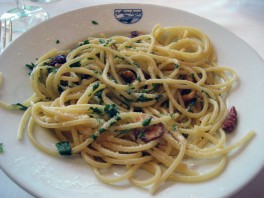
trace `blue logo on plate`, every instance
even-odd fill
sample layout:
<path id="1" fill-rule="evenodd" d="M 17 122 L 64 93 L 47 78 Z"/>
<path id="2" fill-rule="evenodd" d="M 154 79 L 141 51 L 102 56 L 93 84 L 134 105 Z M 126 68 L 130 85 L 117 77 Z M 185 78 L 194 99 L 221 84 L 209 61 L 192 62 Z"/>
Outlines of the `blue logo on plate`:
<path id="1" fill-rule="evenodd" d="M 116 18 L 116 19 L 122 23 L 127 24 L 132 24 L 138 22 L 142 17 L 143 13 L 142 9 L 116 9 L 114 10 L 114 14 Z"/>

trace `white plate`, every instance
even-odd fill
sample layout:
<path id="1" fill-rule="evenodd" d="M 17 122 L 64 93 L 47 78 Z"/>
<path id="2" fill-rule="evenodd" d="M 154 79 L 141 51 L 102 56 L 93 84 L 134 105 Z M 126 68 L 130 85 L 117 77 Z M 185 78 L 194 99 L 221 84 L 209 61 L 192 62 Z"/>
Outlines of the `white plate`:
<path id="1" fill-rule="evenodd" d="M 53 48 L 67 48 L 78 41 L 84 40 L 87 36 L 102 33 L 110 34 L 119 33 L 127 33 L 133 30 L 149 32 L 155 24 L 159 23 L 163 26 L 169 26 L 184 25 L 197 27 L 203 31 L 210 37 L 216 48 L 220 65 L 231 66 L 239 75 L 239 85 L 232 93 L 228 101 L 230 105 L 235 105 L 239 113 L 239 126 L 237 132 L 230 137 L 231 141 L 237 140 L 246 134 L 249 130 L 254 129 L 257 135 L 245 149 L 239 150 L 231 155 L 228 166 L 220 176 L 206 182 L 189 184 L 177 183 L 163 187 L 157 197 L 224 197 L 232 194 L 249 182 L 258 172 L 264 164 L 264 155 L 257 154 L 264 149 L 263 141 L 264 137 L 261 120 L 263 109 L 264 63 L 250 47 L 234 35 L 218 25 L 202 18 L 176 9 L 151 5 L 135 4 L 112 4 L 85 8 L 60 15 L 45 22 L 28 31 L 13 42 L 0 56 L 0 69 L 4 76 L 4 84 L 1 88 L 0 99 L 14 103 L 20 102 L 29 97 L 32 92 L 27 75 L 28 71 L 23 65 L 33 62 L 44 53 Z M 27 191 L 37 197 L 60 197 L 64 198 L 71 197 L 110 197 L 151 197 L 148 192 L 134 187 L 117 185 L 111 186 L 103 184 L 97 180 L 89 167 L 79 157 L 61 158 L 55 158 L 42 153 L 33 146 L 26 137 L 21 142 L 17 139 L 16 134 L 22 112 L 0 110 L 0 121 L 1 131 L 0 140 L 4 145 L 4 153 L 0 154 L 0 166 L 9 177 Z M 121 9 L 135 9 L 127 10 L 133 18 L 127 17 L 123 21 L 131 24 L 125 24 L 119 21 Z M 95 21 L 99 24 L 94 26 L 91 21 Z M 56 44 L 57 39 L 61 42 Z"/>

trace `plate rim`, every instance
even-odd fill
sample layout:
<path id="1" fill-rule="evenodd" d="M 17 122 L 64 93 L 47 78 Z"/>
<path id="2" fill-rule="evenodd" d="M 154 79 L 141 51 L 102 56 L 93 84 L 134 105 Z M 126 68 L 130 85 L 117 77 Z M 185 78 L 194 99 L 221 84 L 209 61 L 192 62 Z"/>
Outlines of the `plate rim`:
<path id="1" fill-rule="evenodd" d="M 129 6 L 133 5 L 146 6 L 150 6 L 158 8 L 174 10 L 174 11 L 189 15 L 189 16 L 197 18 L 200 20 L 206 21 L 206 23 L 212 23 L 210 24 L 216 26 L 219 28 L 223 29 L 238 39 L 249 49 L 256 54 L 256 58 L 257 56 L 264 65 L 264 61 L 262 58 L 254 48 L 250 46 L 247 42 L 231 31 L 225 27 L 211 20 L 198 15 L 178 8 L 172 7 L 166 6 L 168 5 L 163 5 L 147 3 L 127 3 L 123 2 L 121 3 L 106 3 L 98 4 L 80 8 L 65 12 L 61 14 L 55 16 L 33 27 L 28 31 L 19 36 L 15 41 L 10 44 L 0 55 L 0 59 L 6 53 L 12 48 L 12 46 L 16 44 L 16 40 L 19 39 L 22 40 L 24 36 L 25 35 L 29 34 L 39 27 L 39 26 L 43 26 L 49 23 L 53 20 L 54 21 L 64 16 L 74 14 L 72 13 L 80 12 L 80 10 L 93 9 L 96 7 L 106 7 L 120 5 L 124 6 L 129 5 Z M 6 171 L 4 167 L 0 164 L 0 169 L 15 183 L 24 190 L 32 195 L 37 196 L 37 194 L 35 194 L 33 190 L 25 188 L 25 186 L 21 184 L 14 178 L 12 176 L 8 171 Z M 233 195 L 239 191 L 251 182 L 261 170 L 261 169 L 257 171 L 255 171 L 255 174 L 251 176 L 252 177 L 245 182 L 244 182 L 242 186 L 238 188 L 229 195 Z M 262 165 L 262 170 L 264 167 L 264 162 Z"/>

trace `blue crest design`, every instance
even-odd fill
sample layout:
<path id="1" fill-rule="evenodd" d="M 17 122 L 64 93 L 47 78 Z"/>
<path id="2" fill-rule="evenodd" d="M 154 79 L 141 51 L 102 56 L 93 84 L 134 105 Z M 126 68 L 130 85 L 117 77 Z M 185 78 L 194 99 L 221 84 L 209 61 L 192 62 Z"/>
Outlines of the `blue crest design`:
<path id="1" fill-rule="evenodd" d="M 138 22 L 142 17 L 143 13 L 142 9 L 115 9 L 114 12 L 115 18 L 120 22 L 126 24 L 132 24 Z"/>

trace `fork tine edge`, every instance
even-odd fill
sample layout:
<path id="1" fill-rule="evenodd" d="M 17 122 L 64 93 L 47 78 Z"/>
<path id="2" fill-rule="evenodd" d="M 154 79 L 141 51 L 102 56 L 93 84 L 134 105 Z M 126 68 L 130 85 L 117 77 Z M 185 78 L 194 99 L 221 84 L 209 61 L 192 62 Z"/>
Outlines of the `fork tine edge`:
<path id="1" fill-rule="evenodd" d="M 1 38 L 2 35 L 2 20 L 0 20 L 0 40 L 2 37 Z"/>
<path id="2" fill-rule="evenodd" d="M 12 40 L 13 28 L 12 21 L 11 19 L 9 22 L 9 44 Z"/>
<path id="3" fill-rule="evenodd" d="M 2 44 L 3 42 L 2 46 L 2 50 L 5 48 L 6 44 L 6 27 L 7 29 L 6 24 L 6 20 L 4 20 L 4 25 L 3 32 L 4 30 L 3 35 L 3 37 Z"/>
<path id="4" fill-rule="evenodd" d="M 11 43 L 11 42 L 13 39 L 13 27 L 12 20 L 0 20 L 0 42 L 1 44 L 0 49 L 0 53 L 5 49 L 7 44 Z"/>

